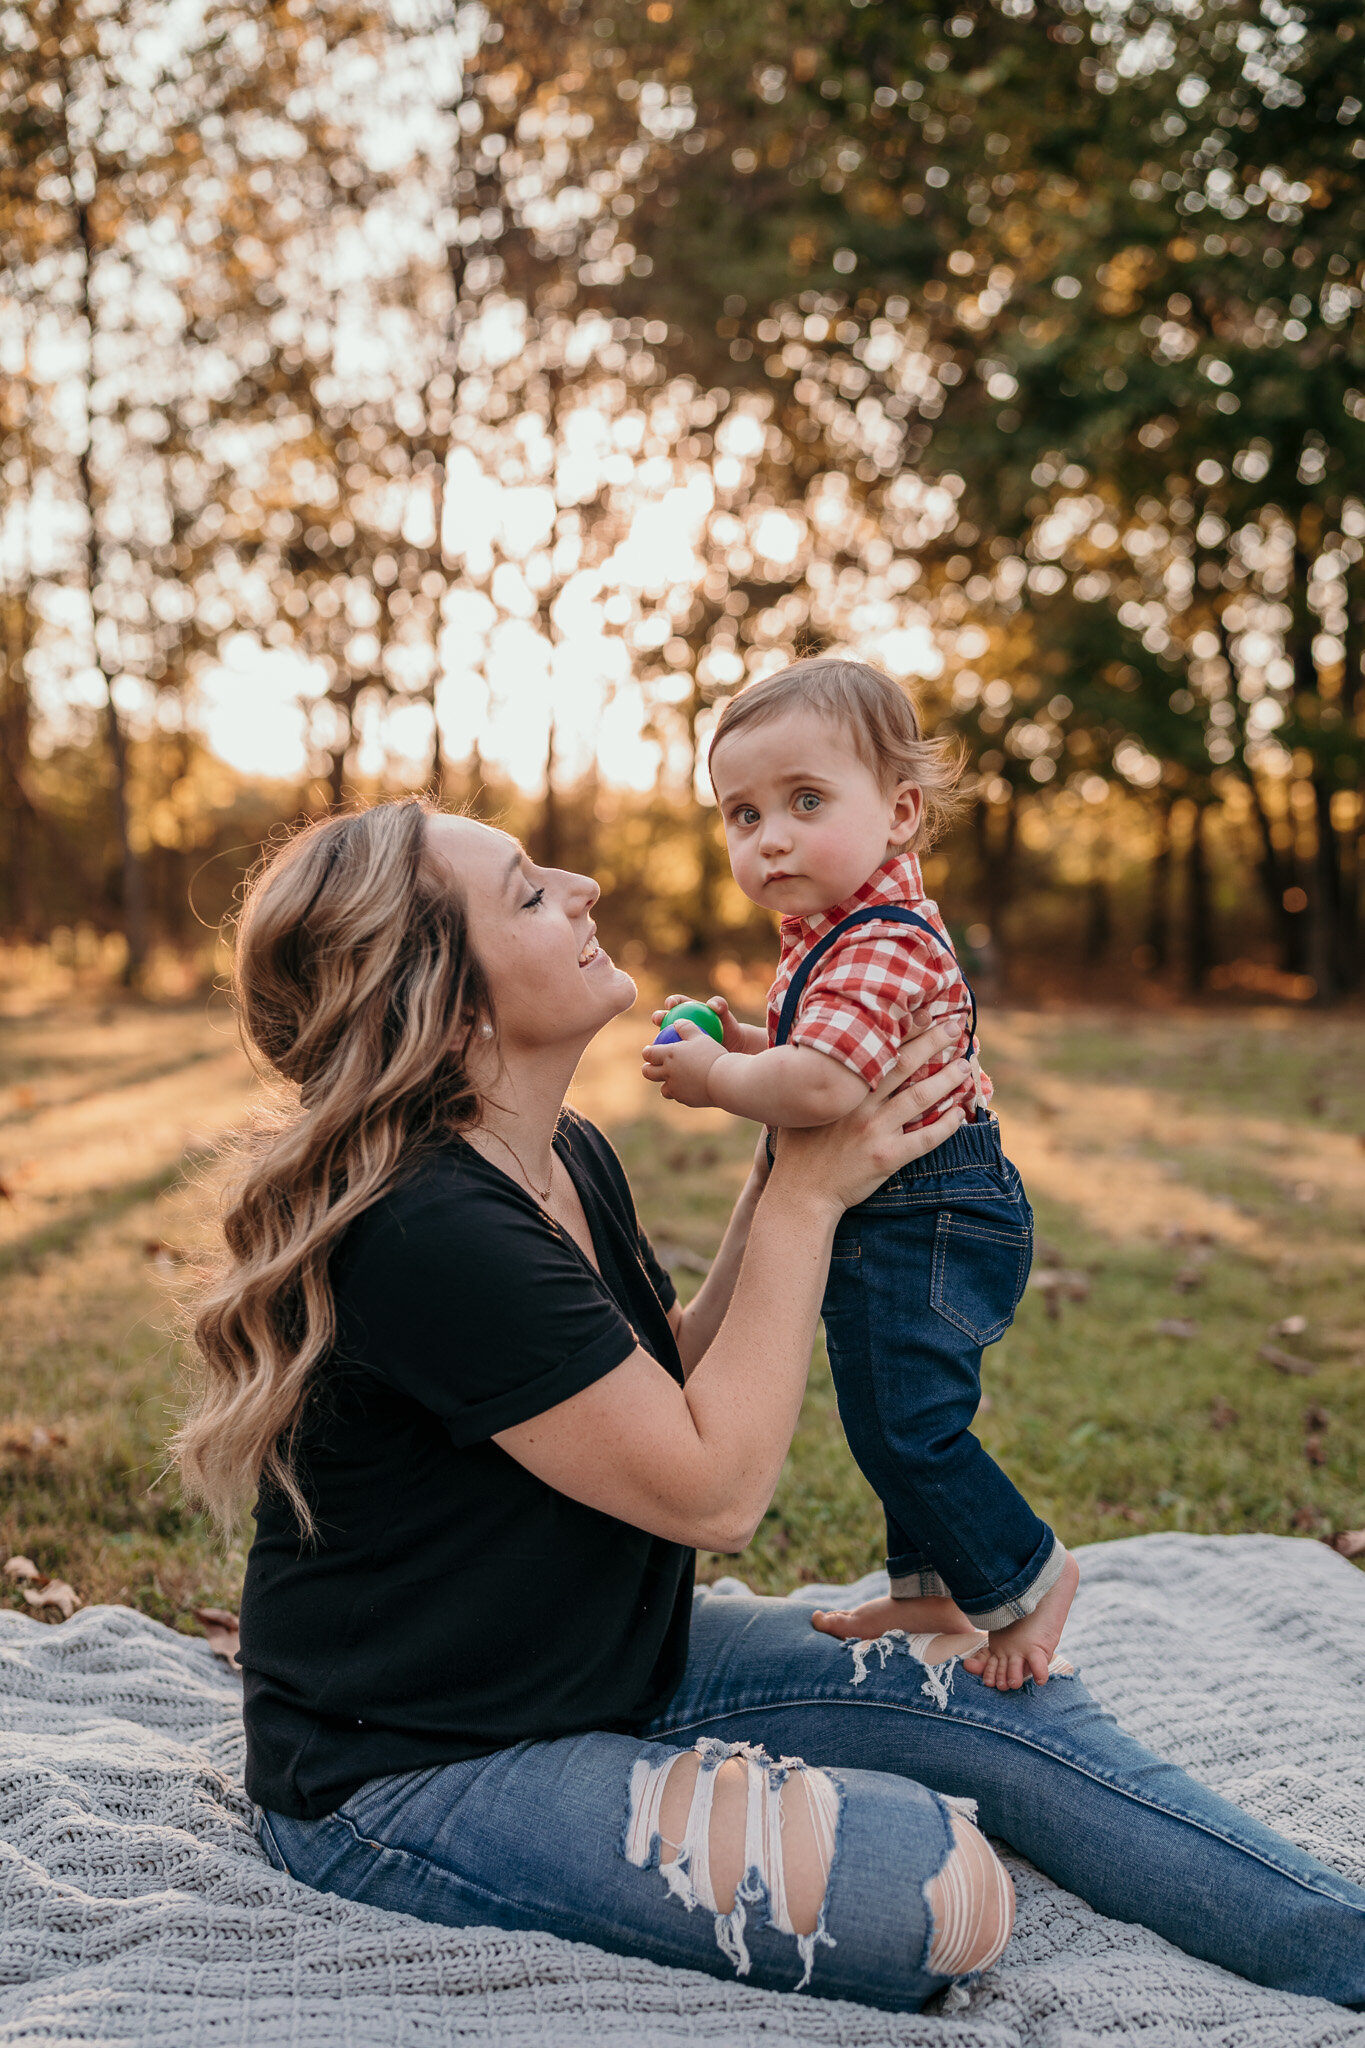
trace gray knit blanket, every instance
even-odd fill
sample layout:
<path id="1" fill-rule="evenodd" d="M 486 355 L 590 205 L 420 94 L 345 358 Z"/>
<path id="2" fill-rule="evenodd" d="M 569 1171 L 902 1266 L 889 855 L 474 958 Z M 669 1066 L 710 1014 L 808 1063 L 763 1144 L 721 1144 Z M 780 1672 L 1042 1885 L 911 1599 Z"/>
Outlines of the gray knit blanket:
<path id="1" fill-rule="evenodd" d="M 651 2048 L 682 2042 L 761 2048 L 828 2042 L 843 2048 L 1053 2048 L 1140 2038 L 1142 2048 L 1365 2048 L 1365 2018 L 1317 2001 L 1269 1992 L 1180 1953 L 1152 1933 L 1105 1919 L 1015 1858 L 1018 1928 L 1006 1955 L 958 2011 L 899 2017 L 840 2002 L 754 1991 L 740 1983 L 623 1959 L 547 1936 L 442 1928 L 309 1891 L 271 1868 L 256 1845 L 243 1787 L 239 1684 L 205 1647 L 125 1607 L 94 1607 L 57 1626 L 0 1613 L 0 2042 L 150 2044 L 168 2048 L 435 2048 L 437 2044 Z M 1365 1576 L 1313 1541 L 1156 1535 L 1087 1548 L 1066 1646 L 1094 1691 L 1130 1731 L 1354 1880 L 1365 1883 Z M 799 1598 L 827 1602 L 834 1588 L 804 1588 Z"/>

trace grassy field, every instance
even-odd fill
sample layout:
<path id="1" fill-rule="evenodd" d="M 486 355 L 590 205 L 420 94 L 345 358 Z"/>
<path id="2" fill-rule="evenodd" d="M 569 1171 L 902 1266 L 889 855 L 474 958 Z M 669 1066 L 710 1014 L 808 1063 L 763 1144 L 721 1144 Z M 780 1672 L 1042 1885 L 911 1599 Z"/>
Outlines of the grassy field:
<path id="1" fill-rule="evenodd" d="M 1030 1287 L 1012 1332 L 987 1356 L 982 1438 L 1069 1543 L 1165 1528 L 1317 1535 L 1365 1524 L 1365 1036 L 1359 1020 L 1240 1010 L 1129 1015 L 1015 1010 L 993 1015 L 985 1037 L 1008 1149 L 1022 1169 L 1039 1219 L 1038 1271 L 1065 1274 L 1057 1289 Z M 226 1013 L 214 1002 L 172 1011 L 72 1004 L 0 1018 L 0 1557 L 22 1552 L 89 1601 L 125 1601 L 181 1627 L 196 1604 L 235 1606 L 243 1562 L 182 1507 L 163 1449 L 182 1383 L 170 1303 L 183 1258 L 211 1227 L 223 1137 L 248 1110 L 254 1083 Z M 578 1104 L 612 1130 L 627 1162 L 645 1219 L 686 1293 L 710 1254 L 753 1145 L 749 1127 L 664 1106 L 638 1079 L 639 1016 L 621 1020 L 593 1049 L 575 1085 Z M 843 1446 L 824 1357 L 818 1352 L 799 1432 L 775 1502 L 743 1559 L 702 1558 L 703 1576 L 736 1570 L 759 1589 L 781 1591 L 802 1580 L 853 1577 L 881 1560 L 880 1512 Z M 1304 1369 L 1285 1373 L 1261 1355 L 1267 1348 Z"/>

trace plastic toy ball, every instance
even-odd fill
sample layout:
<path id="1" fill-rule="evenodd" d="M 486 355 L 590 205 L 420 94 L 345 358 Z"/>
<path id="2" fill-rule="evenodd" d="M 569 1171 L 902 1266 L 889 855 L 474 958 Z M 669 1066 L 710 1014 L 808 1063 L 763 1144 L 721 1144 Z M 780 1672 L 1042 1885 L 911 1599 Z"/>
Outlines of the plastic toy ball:
<path id="1" fill-rule="evenodd" d="M 723 1043 L 723 1026 L 717 1013 L 707 1005 L 689 1000 L 675 1006 L 666 1013 L 660 1030 L 654 1042 L 661 1045 L 681 1042 L 681 1036 L 675 1027 L 678 1022 L 685 1021 L 695 1024 L 719 1043 Z"/>

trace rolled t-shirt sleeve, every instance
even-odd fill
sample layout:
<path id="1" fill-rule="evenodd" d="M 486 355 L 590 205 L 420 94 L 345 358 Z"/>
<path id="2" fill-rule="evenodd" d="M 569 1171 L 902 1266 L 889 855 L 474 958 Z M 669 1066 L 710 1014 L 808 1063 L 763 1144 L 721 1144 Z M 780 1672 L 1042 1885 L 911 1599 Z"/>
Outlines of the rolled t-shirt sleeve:
<path id="1" fill-rule="evenodd" d="M 359 1245 L 346 1277 L 347 1316 L 342 1338 L 345 1348 L 438 1416 L 458 1448 L 477 1443 L 544 1412 L 614 1370 L 640 1347 L 637 1334 L 575 1245 L 509 1190 L 473 1203 L 439 1196 L 384 1221 Z"/>

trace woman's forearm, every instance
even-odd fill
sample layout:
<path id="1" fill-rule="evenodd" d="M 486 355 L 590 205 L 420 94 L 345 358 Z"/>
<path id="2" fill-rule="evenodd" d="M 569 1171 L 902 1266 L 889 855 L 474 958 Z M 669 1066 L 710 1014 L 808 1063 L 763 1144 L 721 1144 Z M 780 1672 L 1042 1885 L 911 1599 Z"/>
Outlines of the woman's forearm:
<path id="1" fill-rule="evenodd" d="M 677 1339 L 685 1375 L 689 1376 L 714 1340 L 732 1300 L 753 1218 L 756 1212 L 763 1184 L 756 1174 L 752 1174 L 734 1206 L 724 1236 L 701 1287 L 681 1314 Z"/>
<path id="2" fill-rule="evenodd" d="M 714 1338 L 688 1379 L 684 1394 L 697 1436 L 696 1483 L 703 1498 L 694 1498 L 700 1520 L 710 1526 L 712 1548 L 736 1551 L 745 1548 L 770 1501 L 795 1428 L 803 1396 L 839 1207 L 778 1168 L 757 1203 L 729 1307 Z"/>

